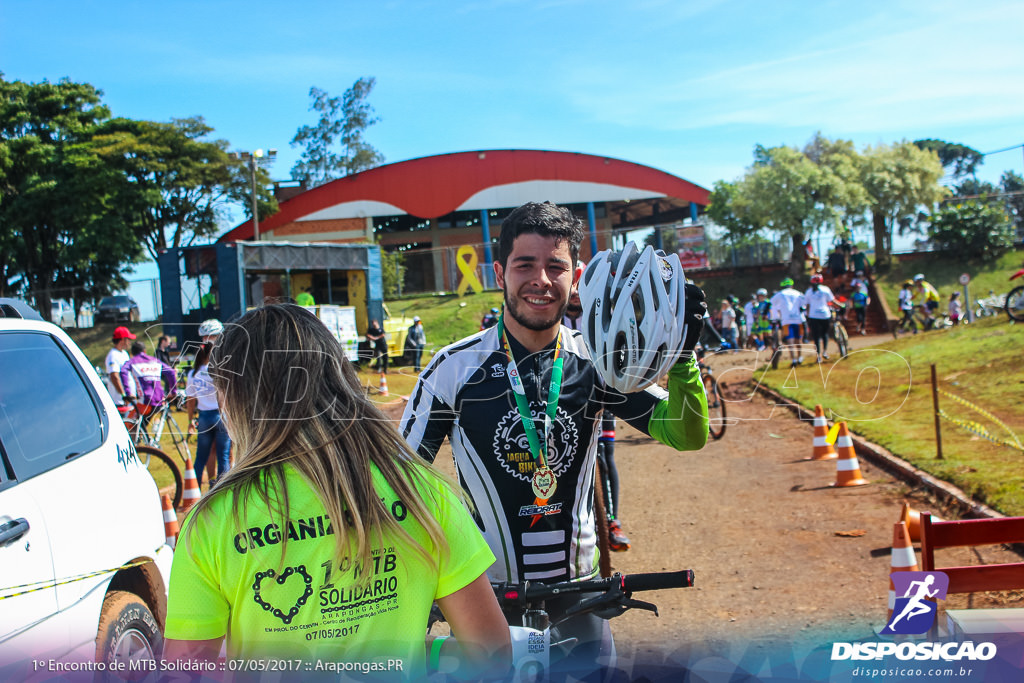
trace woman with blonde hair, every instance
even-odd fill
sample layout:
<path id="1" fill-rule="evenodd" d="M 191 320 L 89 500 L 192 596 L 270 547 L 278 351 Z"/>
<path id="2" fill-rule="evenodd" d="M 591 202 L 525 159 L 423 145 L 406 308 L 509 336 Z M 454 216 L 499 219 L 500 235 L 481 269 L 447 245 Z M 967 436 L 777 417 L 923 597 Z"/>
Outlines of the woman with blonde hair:
<path id="1" fill-rule="evenodd" d="M 463 662 L 474 676 L 482 670 L 502 676 L 509 661 L 509 632 L 484 572 L 495 561 L 455 486 L 413 454 L 387 417 L 366 399 L 356 374 L 337 341 L 313 314 L 292 303 L 254 309 L 226 328 L 211 352 L 210 374 L 238 455 L 234 466 L 196 506 L 185 521 L 171 571 L 164 659 L 216 661 L 226 635 L 228 661 L 290 659 L 314 666 L 321 661 L 360 663 L 360 674 L 371 672 L 385 678 L 419 678 L 424 675 L 425 631 L 431 604 L 436 600 L 459 643 Z"/>

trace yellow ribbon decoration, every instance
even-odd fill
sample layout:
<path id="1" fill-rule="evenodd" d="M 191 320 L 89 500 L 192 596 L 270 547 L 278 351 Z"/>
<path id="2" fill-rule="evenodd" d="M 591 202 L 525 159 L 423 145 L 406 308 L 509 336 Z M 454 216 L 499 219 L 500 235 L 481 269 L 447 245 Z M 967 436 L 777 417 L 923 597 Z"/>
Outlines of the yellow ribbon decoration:
<path id="1" fill-rule="evenodd" d="M 960 404 L 973 410 L 1003 429 L 1009 434 L 1013 441 L 1011 442 L 1001 439 L 989 438 L 988 432 L 976 422 L 968 421 L 971 425 L 977 425 L 986 435 L 978 434 L 980 436 L 994 442 L 1009 446 L 1018 450 L 1024 451 L 1024 447 L 1013 431 L 1008 426 L 995 416 L 982 408 L 962 398 L 938 388 L 938 393 Z M 962 423 L 950 417 L 944 416 L 951 421 L 962 426 Z M 942 416 L 942 412 L 940 409 L 940 416 Z"/>
<path id="2" fill-rule="evenodd" d="M 478 293 L 483 293 L 483 286 L 478 277 L 476 271 L 478 264 L 478 256 L 476 251 L 472 246 L 464 245 L 458 249 L 456 256 L 456 264 L 459 270 L 463 275 L 460 281 L 457 291 L 457 295 L 461 297 L 465 294 L 467 289 L 472 289 Z"/>
<path id="3" fill-rule="evenodd" d="M 0 600 L 12 598 L 35 592 L 54 588 L 97 576 L 147 564 L 154 560 L 146 559 L 108 569 L 99 570 L 66 578 L 33 582 L 0 589 L 0 593 L 21 588 L 28 588 L 23 591 L 0 596 Z"/>

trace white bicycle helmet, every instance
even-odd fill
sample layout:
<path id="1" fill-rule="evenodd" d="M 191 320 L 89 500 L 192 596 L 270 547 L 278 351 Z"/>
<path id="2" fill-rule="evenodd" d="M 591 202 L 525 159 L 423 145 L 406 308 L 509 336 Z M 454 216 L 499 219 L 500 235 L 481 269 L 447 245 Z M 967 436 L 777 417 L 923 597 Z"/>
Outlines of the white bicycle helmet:
<path id="1" fill-rule="evenodd" d="M 686 336 L 684 320 L 685 279 L 678 255 L 667 255 L 648 245 L 641 253 L 631 241 L 622 252 L 603 251 L 593 258 L 582 275 L 579 288 L 583 312 L 583 336 L 593 356 L 595 365 L 607 384 L 621 392 L 637 392 L 657 381 L 677 360 Z"/>
<path id="2" fill-rule="evenodd" d="M 223 332 L 223 325 L 218 319 L 208 319 L 200 324 L 198 331 L 199 337 L 218 336 Z"/>

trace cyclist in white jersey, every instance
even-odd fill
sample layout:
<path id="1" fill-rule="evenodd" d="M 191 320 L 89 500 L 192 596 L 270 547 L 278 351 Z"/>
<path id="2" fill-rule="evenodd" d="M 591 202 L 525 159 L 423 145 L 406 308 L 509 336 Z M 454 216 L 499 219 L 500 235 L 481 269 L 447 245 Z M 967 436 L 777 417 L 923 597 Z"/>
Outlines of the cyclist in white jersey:
<path id="1" fill-rule="evenodd" d="M 802 364 L 802 357 L 800 351 L 803 335 L 803 325 L 805 318 L 802 309 L 806 304 L 805 297 L 793 288 L 794 282 L 791 278 L 785 278 L 779 285 L 784 288 L 771 297 L 771 320 L 781 326 L 782 337 L 789 349 L 792 367 Z"/>

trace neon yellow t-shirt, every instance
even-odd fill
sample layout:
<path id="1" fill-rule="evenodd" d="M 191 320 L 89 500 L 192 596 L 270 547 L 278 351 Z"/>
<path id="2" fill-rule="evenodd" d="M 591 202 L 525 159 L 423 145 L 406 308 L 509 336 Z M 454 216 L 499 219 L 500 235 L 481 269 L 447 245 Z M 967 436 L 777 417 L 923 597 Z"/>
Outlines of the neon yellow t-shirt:
<path id="1" fill-rule="evenodd" d="M 193 514 L 185 522 L 171 570 L 165 637 L 180 640 L 204 640 L 227 636 L 228 660 L 287 658 L 300 661 L 301 670 L 313 674 L 327 671 L 361 675 L 365 668 L 387 678 L 417 678 L 423 675 L 426 625 L 432 601 L 460 590 L 485 572 L 495 559 L 467 510 L 446 486 L 429 476 L 419 488 L 426 504 L 442 528 L 451 548 L 447 557 L 435 548 L 375 467 L 372 478 L 379 496 L 406 531 L 434 557 L 438 568 L 431 567 L 407 542 L 400 538 L 386 539 L 372 550 L 371 562 L 363 568 L 337 559 L 333 529 L 313 489 L 295 469 L 285 465 L 285 484 L 289 495 L 290 523 L 283 529 L 278 516 L 271 518 L 265 503 L 252 499 L 239 506 L 241 523 L 236 525 L 231 494 L 218 494 L 198 520 Z M 289 538 L 282 558 L 282 538 Z"/>

